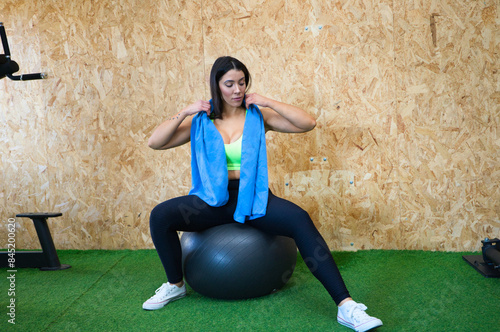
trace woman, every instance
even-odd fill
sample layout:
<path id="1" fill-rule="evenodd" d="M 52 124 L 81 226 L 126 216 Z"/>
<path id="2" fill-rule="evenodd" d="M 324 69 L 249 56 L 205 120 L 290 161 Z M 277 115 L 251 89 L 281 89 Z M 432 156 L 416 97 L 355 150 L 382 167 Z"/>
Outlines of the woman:
<path id="1" fill-rule="evenodd" d="M 302 109 L 276 101 L 254 93 L 246 95 L 250 82 L 250 75 L 244 64 L 232 57 L 221 57 L 216 60 L 212 68 L 210 79 L 212 101 L 198 101 L 181 110 L 178 114 L 159 125 L 148 141 L 149 147 L 160 150 L 173 148 L 191 141 L 192 149 L 193 187 L 189 195 L 171 199 L 156 206 L 151 213 L 150 228 L 153 241 L 167 275 L 168 282 L 163 284 L 143 305 L 144 310 L 157 310 L 172 301 L 184 297 L 186 293 L 182 272 L 181 249 L 177 231 L 199 231 L 226 223 L 243 222 L 270 234 L 287 236 L 294 239 L 301 255 L 313 274 L 324 286 L 338 306 L 338 322 L 357 331 L 365 331 L 381 325 L 381 321 L 364 313 L 367 307 L 352 300 L 327 245 L 314 225 L 307 212 L 291 202 L 274 196 L 267 186 L 267 162 L 265 158 L 265 137 L 263 145 L 264 153 L 255 152 L 254 145 L 258 143 L 259 120 L 262 128 L 262 136 L 270 130 L 287 133 L 302 133 L 312 130 L 316 124 L 315 119 Z M 243 209 L 238 203 L 240 183 L 250 178 L 258 178 L 253 186 L 265 186 L 265 195 L 257 197 L 263 202 L 263 210 L 253 206 L 247 211 L 237 212 Z M 212 202 L 203 194 L 214 190 L 205 186 L 218 187 L 217 177 L 221 174 L 226 177 L 222 195 L 229 195 L 216 202 Z M 223 167 L 212 167 L 207 171 L 204 163 L 219 152 L 226 157 Z M 216 149 L 220 140 L 221 151 L 204 156 L 203 152 L 206 147 Z M 252 129 L 247 129 L 246 123 L 257 123 Z M 248 170 L 253 171 L 257 164 L 259 169 L 248 177 Z M 221 135 L 209 135 L 210 130 Z M 211 143 L 204 141 L 207 136 Z M 255 105 L 262 107 L 261 111 Z M 186 211 L 191 211 L 187 217 Z"/>

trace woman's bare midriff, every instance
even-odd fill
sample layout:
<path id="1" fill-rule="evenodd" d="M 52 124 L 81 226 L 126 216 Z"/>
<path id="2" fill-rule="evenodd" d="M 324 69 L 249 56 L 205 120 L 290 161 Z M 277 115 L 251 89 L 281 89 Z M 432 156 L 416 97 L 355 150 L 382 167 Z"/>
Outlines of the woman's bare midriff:
<path id="1" fill-rule="evenodd" d="M 235 180 L 240 179 L 240 171 L 238 170 L 228 170 L 228 179 L 231 180 Z"/>

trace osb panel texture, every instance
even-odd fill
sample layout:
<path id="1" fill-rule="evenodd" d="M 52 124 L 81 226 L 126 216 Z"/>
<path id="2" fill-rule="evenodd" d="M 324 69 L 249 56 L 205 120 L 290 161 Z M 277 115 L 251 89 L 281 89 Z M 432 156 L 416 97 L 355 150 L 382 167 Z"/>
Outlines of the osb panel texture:
<path id="1" fill-rule="evenodd" d="M 317 126 L 312 132 L 294 135 L 267 133 L 271 188 L 274 193 L 296 203 L 308 211 L 332 250 L 382 249 L 479 250 L 482 237 L 500 237 L 500 150 L 499 115 L 500 85 L 498 81 L 499 10 L 497 1 L 422 0 L 418 1 L 361 0 L 325 1 L 314 0 L 194 1 L 113 0 L 97 1 L 5 0 L 0 3 L 1 19 L 6 27 L 13 59 L 20 63 L 21 72 L 47 71 L 49 80 L 29 82 L 0 81 L 0 157 L 2 181 L 0 191 L 0 241 L 6 243 L 6 220 L 23 211 L 61 211 L 63 216 L 49 221 L 57 249 L 93 249 L 152 248 L 148 224 L 150 211 L 158 202 L 187 193 L 190 186 L 189 145 L 162 153 L 147 148 L 147 139 L 155 126 L 187 104 L 199 99 L 209 99 L 208 77 L 211 65 L 219 55 L 234 55 L 250 68 L 253 80 L 251 91 L 302 107 L 317 118 Z M 30 220 L 17 218 L 17 248 L 39 248 L 38 240 Z"/>

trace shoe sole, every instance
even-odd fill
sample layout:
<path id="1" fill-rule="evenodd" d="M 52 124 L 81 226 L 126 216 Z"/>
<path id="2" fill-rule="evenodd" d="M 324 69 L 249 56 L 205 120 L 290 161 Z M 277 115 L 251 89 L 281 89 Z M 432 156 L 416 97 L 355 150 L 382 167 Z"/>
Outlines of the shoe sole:
<path id="1" fill-rule="evenodd" d="M 146 304 L 143 304 L 143 309 L 149 311 L 157 310 L 162 308 L 168 304 L 169 303 L 182 298 L 186 296 L 186 293 L 182 293 L 165 301 L 164 303 L 160 304 L 153 305 L 145 308 Z"/>
<path id="2" fill-rule="evenodd" d="M 383 325 L 381 321 L 379 319 L 375 318 L 373 320 L 369 321 L 357 326 L 355 326 L 352 324 L 342 320 L 339 316 L 337 319 L 338 323 L 354 330 L 357 332 L 363 332 L 368 331 L 381 326 Z"/>

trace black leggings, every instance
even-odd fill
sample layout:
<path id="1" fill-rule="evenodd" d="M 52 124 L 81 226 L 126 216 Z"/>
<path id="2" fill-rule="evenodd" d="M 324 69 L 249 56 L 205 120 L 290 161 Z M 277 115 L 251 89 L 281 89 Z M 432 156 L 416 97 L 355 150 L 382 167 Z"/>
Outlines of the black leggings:
<path id="1" fill-rule="evenodd" d="M 193 195 L 179 197 L 168 200 L 158 205 L 152 210 L 150 218 L 150 228 L 152 239 L 170 283 L 177 283 L 183 280 L 180 242 L 177 231 L 201 231 L 216 226 L 229 223 L 234 223 L 233 216 L 237 203 L 239 180 L 231 180 L 228 185 L 229 193 L 229 201 L 223 207 L 211 207 L 199 198 Z M 245 222 L 246 223 L 269 234 L 286 236 L 293 238 L 304 261 L 315 277 L 322 283 L 337 305 L 343 300 L 350 296 L 329 249 L 307 212 L 293 203 L 274 196 L 270 190 L 266 216 Z"/>

